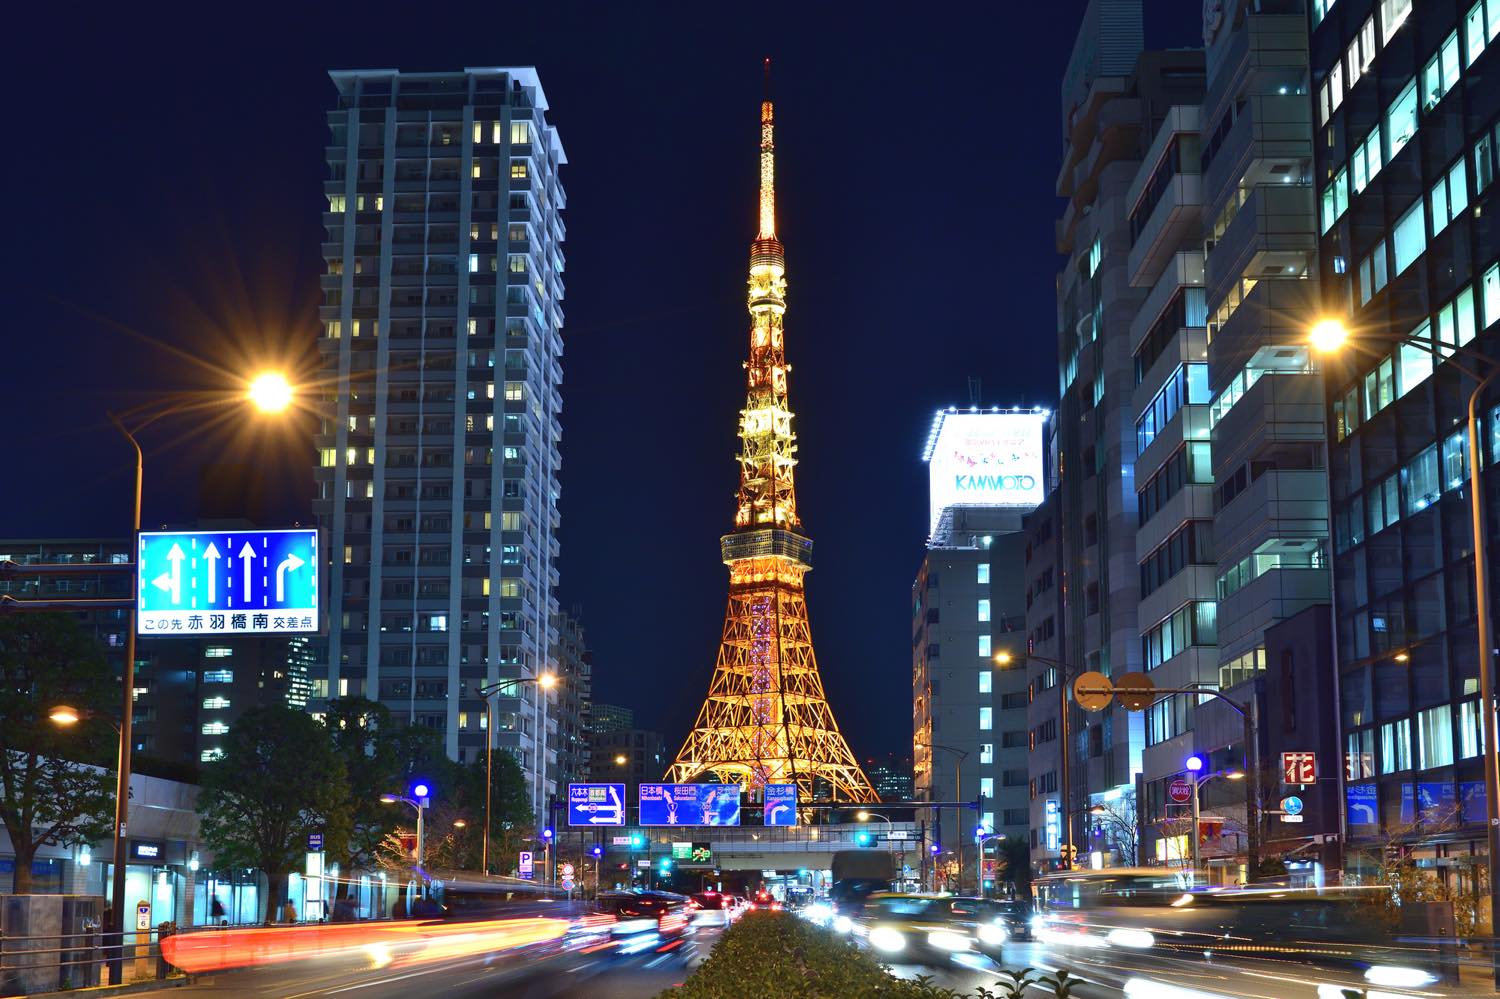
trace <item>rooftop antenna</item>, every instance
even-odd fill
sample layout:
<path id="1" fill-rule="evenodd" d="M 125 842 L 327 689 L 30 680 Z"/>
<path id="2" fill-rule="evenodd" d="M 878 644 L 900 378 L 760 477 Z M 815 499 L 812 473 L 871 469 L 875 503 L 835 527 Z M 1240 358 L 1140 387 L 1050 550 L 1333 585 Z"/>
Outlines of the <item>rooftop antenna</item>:
<path id="1" fill-rule="evenodd" d="M 765 57 L 763 65 L 763 100 L 767 101 L 771 101 L 771 61 L 770 57 Z"/>

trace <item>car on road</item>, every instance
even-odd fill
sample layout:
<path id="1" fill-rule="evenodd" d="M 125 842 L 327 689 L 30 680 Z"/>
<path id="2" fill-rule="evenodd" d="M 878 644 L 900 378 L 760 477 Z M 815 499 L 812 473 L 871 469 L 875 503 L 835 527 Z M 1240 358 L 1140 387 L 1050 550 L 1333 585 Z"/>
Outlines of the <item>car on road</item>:
<path id="1" fill-rule="evenodd" d="M 732 896 L 709 890 L 691 895 L 687 906 L 691 914 L 691 920 L 695 925 L 726 926 L 731 922 L 735 914 Z"/>
<path id="2" fill-rule="evenodd" d="M 1003 943 L 1003 936 L 991 924 L 978 922 L 973 911 L 967 907 L 953 907 L 951 896 L 911 893 L 877 893 L 869 895 L 852 929 L 856 938 L 869 945 L 882 960 L 894 963 L 911 963 L 946 965 L 959 955 L 977 955 Z"/>
<path id="3" fill-rule="evenodd" d="M 970 920 L 978 926 L 989 925 L 1003 930 L 1005 941 L 1027 941 L 1031 939 L 1031 905 L 1029 901 L 1020 899 L 989 899 L 966 896 L 957 896 L 949 899 L 949 906 L 956 916 Z M 993 939 L 997 934 L 991 933 L 985 935 Z"/>
<path id="4" fill-rule="evenodd" d="M 749 901 L 749 910 L 781 911 L 783 907 L 782 903 L 778 900 L 767 890 L 761 889 L 752 896 Z"/>

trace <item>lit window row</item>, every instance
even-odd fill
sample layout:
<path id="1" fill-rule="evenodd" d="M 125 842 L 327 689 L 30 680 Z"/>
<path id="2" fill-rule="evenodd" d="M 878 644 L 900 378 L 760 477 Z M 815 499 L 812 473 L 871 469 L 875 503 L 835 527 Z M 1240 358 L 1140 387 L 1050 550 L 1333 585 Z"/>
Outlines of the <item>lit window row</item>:
<path id="1" fill-rule="evenodd" d="M 1321 544 L 1313 539 L 1283 539 L 1275 538 L 1261 543 L 1253 553 L 1241 560 L 1217 579 L 1217 593 L 1220 600 L 1226 599 L 1267 572 L 1277 569 L 1322 569 L 1327 565 Z"/>
<path id="2" fill-rule="evenodd" d="M 1500 319 L 1500 263 L 1487 269 L 1482 280 L 1482 296 L 1477 303 L 1473 286 L 1462 289 L 1452 300 L 1440 307 L 1432 318 L 1418 325 L 1405 339 L 1419 341 L 1427 348 L 1403 342 L 1395 350 L 1350 384 L 1342 396 L 1334 398 L 1333 407 L 1336 440 L 1341 442 L 1384 408 L 1410 391 L 1431 375 L 1437 363 L 1436 355 L 1467 344 L 1478 335 L 1476 305 L 1482 309 L 1483 326 L 1487 328 Z"/>
<path id="3" fill-rule="evenodd" d="M 1208 364 L 1190 363 L 1178 366 L 1136 422 L 1138 451 L 1144 451 L 1167 426 L 1184 405 L 1207 404 L 1211 399 L 1208 380 Z"/>

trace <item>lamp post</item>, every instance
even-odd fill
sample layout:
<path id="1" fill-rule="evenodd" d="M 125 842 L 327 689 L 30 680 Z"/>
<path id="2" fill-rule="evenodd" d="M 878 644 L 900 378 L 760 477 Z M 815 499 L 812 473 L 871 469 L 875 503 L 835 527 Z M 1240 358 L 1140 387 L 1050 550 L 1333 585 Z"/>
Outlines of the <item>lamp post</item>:
<path id="1" fill-rule="evenodd" d="M 1076 851 L 1074 845 L 1071 802 L 1069 735 L 1069 721 L 1067 691 L 1070 678 L 1080 672 L 1078 668 L 1054 659 L 1027 653 L 1025 658 L 1051 666 L 1057 670 L 1058 706 L 1059 786 L 1065 827 L 1062 854 L 1062 870 L 1072 870 Z M 1003 651 L 995 655 L 995 662 L 1002 666 L 1010 665 L 1014 658 L 1011 653 Z"/>
<path id="2" fill-rule="evenodd" d="M 962 801 L 961 786 L 961 765 L 968 755 L 967 751 L 936 744 L 928 744 L 926 748 L 933 750 L 941 750 L 955 755 L 955 801 Z M 963 871 L 962 836 L 958 836 L 955 841 L 956 845 L 955 849 L 958 872 L 956 887 L 961 889 L 962 885 Z M 956 834 L 961 824 L 961 813 L 956 807 L 954 830 Z"/>
<path id="3" fill-rule="evenodd" d="M 115 813 L 113 825 L 112 902 L 106 936 L 116 939 L 108 961 L 108 984 L 117 985 L 123 981 L 123 949 L 124 945 L 129 783 L 132 763 L 132 741 L 136 648 L 136 609 L 139 569 L 131 572 L 126 613 L 121 719 L 116 728 L 119 738 L 116 774 Z M 160 419 L 194 409 L 214 408 L 222 398 L 210 400 L 194 395 L 166 401 L 155 401 L 118 413 L 106 412 L 111 424 L 127 439 L 135 455 L 132 501 L 131 542 L 134 558 L 138 559 L 138 536 L 140 531 L 143 481 L 143 452 L 136 435 Z M 283 374 L 269 372 L 258 375 L 246 385 L 242 398 L 262 413 L 281 413 L 291 406 L 296 392 Z M 72 724 L 57 718 L 52 719 L 59 724 Z"/>
<path id="4" fill-rule="evenodd" d="M 1201 756 L 1192 755 L 1185 762 L 1185 766 L 1191 786 L 1191 806 L 1190 855 L 1193 875 L 1196 881 L 1201 865 L 1199 836 L 1200 822 L 1200 789 L 1211 780 L 1217 777 L 1233 780 L 1241 780 L 1247 775 L 1242 771 L 1214 772 L 1198 776 L 1206 763 Z"/>
<path id="5" fill-rule="evenodd" d="M 417 839 L 415 863 L 418 868 L 424 867 L 425 858 L 425 830 L 424 813 L 430 802 L 430 787 L 424 782 L 416 782 L 411 787 L 411 797 L 392 794 L 382 794 L 379 799 L 382 803 L 403 803 L 413 807 L 417 814 L 416 833 Z"/>
<path id="6" fill-rule="evenodd" d="M 1489 576 L 1478 410 L 1481 396 L 1500 375 L 1500 361 L 1461 346 L 1438 346 L 1410 336 L 1375 338 L 1382 343 L 1415 347 L 1433 356 L 1441 364 L 1451 365 L 1476 383 L 1467 400 L 1467 447 L 1474 565 L 1480 693 L 1487 820 L 1487 862 L 1492 920 L 1500 919 L 1500 770 L 1497 766 L 1497 753 Z M 1349 331 L 1337 319 L 1324 319 L 1313 326 L 1308 337 L 1314 349 L 1326 355 L 1336 354 L 1349 344 Z M 1456 354 L 1488 366 L 1488 374 L 1481 373 L 1455 359 Z M 1493 952 L 1495 986 L 1500 991 L 1500 947 Z"/>
<path id="7" fill-rule="evenodd" d="M 554 688 L 558 681 L 556 675 L 543 673 L 534 676 L 504 679 L 480 688 L 478 692 L 485 702 L 486 748 L 486 775 L 485 820 L 482 841 L 482 869 L 487 876 L 490 872 L 488 858 L 491 824 L 492 780 L 492 765 L 495 730 L 493 718 L 493 697 L 506 687 L 517 687 L 525 683 L 534 683 L 544 690 Z M 540 766 L 545 767 L 545 733 L 537 732 Z"/>

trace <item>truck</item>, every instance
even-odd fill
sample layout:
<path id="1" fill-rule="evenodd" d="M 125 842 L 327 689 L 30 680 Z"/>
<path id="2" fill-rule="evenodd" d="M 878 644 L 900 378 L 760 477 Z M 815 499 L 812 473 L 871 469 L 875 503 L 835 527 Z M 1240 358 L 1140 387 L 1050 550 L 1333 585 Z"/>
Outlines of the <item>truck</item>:
<path id="1" fill-rule="evenodd" d="M 889 891 L 896 875 L 894 855 L 887 851 L 866 849 L 834 852 L 831 863 L 832 882 L 829 895 L 838 912 L 845 915 L 856 915 L 862 909 L 866 898 L 876 892 Z"/>

